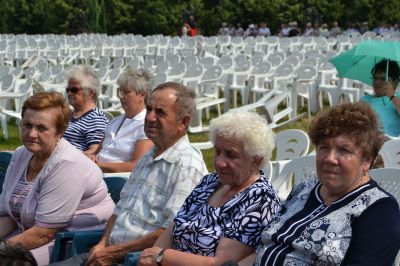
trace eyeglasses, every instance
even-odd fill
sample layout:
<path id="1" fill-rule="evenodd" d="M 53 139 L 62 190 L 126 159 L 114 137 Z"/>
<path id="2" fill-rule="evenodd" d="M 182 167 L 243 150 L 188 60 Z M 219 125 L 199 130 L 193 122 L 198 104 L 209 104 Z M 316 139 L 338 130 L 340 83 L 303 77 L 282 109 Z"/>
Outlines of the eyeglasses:
<path id="1" fill-rule="evenodd" d="M 379 82 L 378 81 L 384 82 L 386 81 L 386 77 L 378 77 L 374 76 L 373 78 L 372 76 L 372 80 L 375 82 Z M 389 76 L 387 80 L 388 81 L 392 81 L 392 80 Z"/>
<path id="2" fill-rule="evenodd" d="M 118 88 L 117 91 L 117 96 L 120 98 L 122 98 L 127 95 L 133 92 L 134 91 L 126 91 L 120 88 Z"/>
<path id="3" fill-rule="evenodd" d="M 72 92 L 71 93 L 75 94 L 79 91 L 83 89 L 82 88 L 76 87 L 67 87 L 66 89 L 66 93 Z"/>

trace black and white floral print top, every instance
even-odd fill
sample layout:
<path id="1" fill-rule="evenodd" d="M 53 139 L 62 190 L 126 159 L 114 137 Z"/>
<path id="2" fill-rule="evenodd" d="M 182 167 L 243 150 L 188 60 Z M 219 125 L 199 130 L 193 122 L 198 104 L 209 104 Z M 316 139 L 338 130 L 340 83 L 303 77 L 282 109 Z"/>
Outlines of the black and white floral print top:
<path id="1" fill-rule="evenodd" d="M 262 173 L 258 180 L 250 186 L 236 195 L 222 206 L 214 207 L 208 204 L 208 200 L 210 196 L 219 185 L 218 174 L 214 173 L 205 176 L 202 180 L 195 188 L 185 201 L 177 215 L 173 232 L 175 247 L 178 250 L 206 256 L 214 256 L 221 237 L 237 240 L 249 246 L 255 247 L 260 244 L 261 233 L 266 226 L 280 209 L 280 202 L 277 194 L 270 184 L 266 177 Z"/>

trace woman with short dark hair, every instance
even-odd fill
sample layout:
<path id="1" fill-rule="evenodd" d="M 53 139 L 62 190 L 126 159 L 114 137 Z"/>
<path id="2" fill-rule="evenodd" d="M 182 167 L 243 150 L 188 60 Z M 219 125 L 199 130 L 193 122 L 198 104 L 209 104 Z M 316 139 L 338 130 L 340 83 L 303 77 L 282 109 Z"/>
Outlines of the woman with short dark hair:
<path id="1" fill-rule="evenodd" d="M 280 211 L 272 222 L 268 224 L 262 235 L 262 246 L 257 252 L 256 265 L 392 265 L 400 246 L 400 215 L 398 202 L 394 197 L 382 189 L 370 176 L 368 171 L 385 139 L 379 128 L 378 119 L 372 109 L 365 103 L 337 105 L 327 112 L 320 113 L 313 121 L 310 127 L 309 135 L 316 148 L 316 159 L 317 175 L 301 183 L 294 188 Z M 253 265 L 255 256 L 245 259 L 241 265 Z"/>

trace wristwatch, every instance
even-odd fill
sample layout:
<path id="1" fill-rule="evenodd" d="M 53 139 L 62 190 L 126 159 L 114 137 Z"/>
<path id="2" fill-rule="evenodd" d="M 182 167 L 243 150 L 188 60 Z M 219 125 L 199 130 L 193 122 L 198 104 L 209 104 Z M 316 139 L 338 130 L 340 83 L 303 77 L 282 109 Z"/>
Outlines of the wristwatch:
<path id="1" fill-rule="evenodd" d="M 162 249 L 159 253 L 156 258 L 156 261 L 158 266 L 162 266 L 163 256 L 163 252 L 164 254 L 165 249 Z"/>

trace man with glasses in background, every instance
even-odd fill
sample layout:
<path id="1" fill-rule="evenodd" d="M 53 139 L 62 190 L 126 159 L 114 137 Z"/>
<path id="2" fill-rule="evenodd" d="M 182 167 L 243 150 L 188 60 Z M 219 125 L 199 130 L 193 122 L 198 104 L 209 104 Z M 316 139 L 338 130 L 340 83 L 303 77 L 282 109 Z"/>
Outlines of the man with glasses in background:
<path id="1" fill-rule="evenodd" d="M 96 151 L 104 135 L 106 127 L 108 123 L 108 119 L 104 113 L 96 106 L 98 96 L 100 89 L 100 82 L 94 71 L 88 66 L 80 65 L 72 68 L 69 74 L 68 82 L 68 86 L 66 89 L 69 104 L 73 107 L 73 111 L 71 119 L 67 129 L 64 134 L 64 138 L 77 148 L 87 154 L 91 154 Z"/>
<path id="2" fill-rule="evenodd" d="M 144 119 L 146 114 L 145 101 L 147 94 L 151 91 L 152 83 L 152 75 L 148 70 L 142 69 L 128 69 L 118 77 L 118 96 L 124 113 L 110 121 L 107 127 L 104 138 L 94 153 L 88 155 L 105 173 L 116 172 L 131 172 L 137 162 L 153 145 L 152 141 L 145 135 L 144 128 Z"/>

